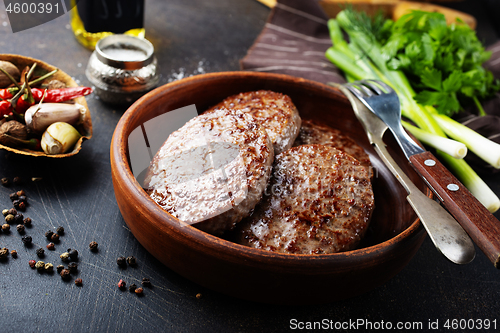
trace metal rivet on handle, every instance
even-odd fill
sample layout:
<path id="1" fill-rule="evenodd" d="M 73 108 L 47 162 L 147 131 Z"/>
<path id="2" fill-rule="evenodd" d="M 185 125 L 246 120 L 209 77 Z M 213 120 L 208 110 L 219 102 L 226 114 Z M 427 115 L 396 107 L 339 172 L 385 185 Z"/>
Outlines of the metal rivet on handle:
<path id="1" fill-rule="evenodd" d="M 428 159 L 424 161 L 424 164 L 427 166 L 432 166 L 436 165 L 436 162 L 435 161 L 431 159 Z"/>
<path id="2" fill-rule="evenodd" d="M 447 186 L 448 190 L 453 191 L 457 191 L 459 190 L 459 186 L 455 184 L 448 184 Z"/>

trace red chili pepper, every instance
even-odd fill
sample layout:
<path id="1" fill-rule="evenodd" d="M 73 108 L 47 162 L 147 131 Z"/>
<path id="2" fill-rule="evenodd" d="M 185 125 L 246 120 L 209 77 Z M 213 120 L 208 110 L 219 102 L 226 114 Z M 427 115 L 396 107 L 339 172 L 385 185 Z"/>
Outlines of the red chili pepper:
<path id="1" fill-rule="evenodd" d="M 85 96 L 92 93 L 92 88 L 88 87 L 68 87 L 70 88 L 50 89 L 47 90 L 38 88 L 33 88 L 31 89 L 35 102 L 39 102 L 42 98 L 46 91 L 46 95 L 42 102 L 55 103 L 67 101 L 78 97 Z"/>
<path id="2" fill-rule="evenodd" d="M 15 94 L 17 90 L 17 88 L 16 87 L 14 91 L 12 88 L 9 88 L 5 89 L 0 89 L 0 98 L 4 99 L 4 100 L 12 98 Z"/>
<path id="3" fill-rule="evenodd" d="M 12 111 L 12 106 L 10 102 L 5 100 L 1 100 L 3 101 L 0 101 L 0 117 L 2 118 L 7 115 L 9 115 Z"/>

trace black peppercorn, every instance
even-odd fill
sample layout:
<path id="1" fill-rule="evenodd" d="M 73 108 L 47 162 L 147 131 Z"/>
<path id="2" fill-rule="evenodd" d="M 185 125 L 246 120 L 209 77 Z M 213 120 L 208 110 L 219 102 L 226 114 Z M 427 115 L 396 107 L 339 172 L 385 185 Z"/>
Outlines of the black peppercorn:
<path id="1" fill-rule="evenodd" d="M 18 214 L 17 210 L 15 208 L 11 208 L 8 210 L 8 214 L 9 214 L 14 216 Z"/>
<path id="2" fill-rule="evenodd" d="M 27 245 L 31 245 L 32 241 L 32 237 L 30 236 L 23 236 L 21 239 L 24 244 Z"/>
<path id="3" fill-rule="evenodd" d="M 21 184 L 22 182 L 21 178 L 17 176 L 13 178 L 13 183 L 17 185 Z"/>
<path id="4" fill-rule="evenodd" d="M 59 226 L 56 230 L 56 232 L 60 235 L 64 234 L 64 228 L 61 226 Z"/>
<path id="5" fill-rule="evenodd" d="M 25 226 L 22 224 L 18 224 L 16 228 L 19 233 L 22 234 L 25 232 Z"/>
<path id="6" fill-rule="evenodd" d="M 137 289 L 137 285 L 135 284 L 131 284 L 129 287 L 129 291 L 132 292 L 133 292 Z"/>
<path id="7" fill-rule="evenodd" d="M 143 278 L 142 281 L 142 285 L 149 287 L 151 286 L 151 283 L 149 278 Z"/>
<path id="8" fill-rule="evenodd" d="M 96 250 L 97 252 L 98 247 L 98 243 L 94 241 L 92 241 L 89 245 L 90 250 L 95 252 Z"/>
<path id="9" fill-rule="evenodd" d="M 73 262 L 72 262 L 68 264 L 68 270 L 72 273 L 76 273 L 78 269 L 78 264 Z"/>
<path id="10" fill-rule="evenodd" d="M 12 202 L 12 203 L 14 207 L 16 210 L 20 210 L 20 205 L 21 201 L 20 201 L 17 199 Z"/>
<path id="11" fill-rule="evenodd" d="M 25 196 L 18 196 L 18 200 L 22 202 L 27 203 L 27 197 Z"/>
<path id="12" fill-rule="evenodd" d="M 19 213 L 14 216 L 14 223 L 21 224 L 25 223 L 23 222 L 24 218 L 23 214 Z"/>
<path id="13" fill-rule="evenodd" d="M 59 273 L 62 279 L 66 279 L 65 280 L 70 278 L 70 271 L 67 269 L 62 269 L 60 273 Z"/>
<path id="14" fill-rule="evenodd" d="M 52 232 L 54 231 L 49 231 L 51 230 L 47 231 L 45 234 L 45 236 L 49 241 L 50 239 L 54 233 Z"/>
<path id="15" fill-rule="evenodd" d="M 55 250 L 55 244 L 51 242 L 50 243 L 46 245 L 47 249 L 53 251 L 51 250 Z"/>
<path id="16" fill-rule="evenodd" d="M 42 248 L 38 248 L 36 251 L 37 256 L 41 258 L 44 257 L 45 253 L 44 249 Z"/>
<path id="17" fill-rule="evenodd" d="M 18 199 L 18 197 L 17 193 L 13 192 L 15 193 L 11 193 L 9 196 L 10 200 L 13 201 Z"/>
<path id="18" fill-rule="evenodd" d="M 6 187 L 10 186 L 10 181 L 9 179 L 4 177 L 4 178 L 1 179 L 1 184 Z"/>
<path id="19" fill-rule="evenodd" d="M 135 257 L 134 256 L 130 256 L 126 258 L 127 263 L 132 266 L 135 266 L 137 262 Z"/>
<path id="20" fill-rule="evenodd" d="M 120 266 L 125 266 L 126 264 L 126 258 L 121 256 L 122 257 L 117 258 L 117 264 Z"/>
<path id="21" fill-rule="evenodd" d="M 28 217 L 24 219 L 23 222 L 26 227 L 31 227 L 32 225 L 32 219 Z"/>
<path id="22" fill-rule="evenodd" d="M 53 233 L 50 238 L 51 241 L 54 242 L 54 243 L 59 241 L 59 235 L 57 233 Z"/>
<path id="23" fill-rule="evenodd" d="M 64 266 L 63 265 L 58 265 L 56 268 L 58 274 L 59 272 L 59 275 L 64 268 Z"/>
<path id="24" fill-rule="evenodd" d="M 72 259 L 70 260 L 77 260 L 78 256 L 78 251 L 74 249 L 68 249 L 68 253 L 70 258 Z"/>

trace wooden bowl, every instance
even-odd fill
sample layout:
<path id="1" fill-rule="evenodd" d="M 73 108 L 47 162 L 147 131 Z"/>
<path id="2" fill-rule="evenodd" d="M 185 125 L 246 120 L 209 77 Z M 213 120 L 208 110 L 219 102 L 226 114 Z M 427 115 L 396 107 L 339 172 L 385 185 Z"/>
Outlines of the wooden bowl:
<path id="1" fill-rule="evenodd" d="M 41 156 L 53 158 L 61 158 L 71 156 L 77 154 L 81 149 L 83 141 L 92 138 L 92 125 L 91 116 L 85 97 L 79 97 L 74 99 L 74 101 L 84 106 L 86 110 L 85 119 L 83 123 L 76 127 L 82 136 L 74 146 L 72 150 L 62 154 L 49 155 L 41 150 L 33 150 L 25 148 L 14 148 L 0 144 L 0 148 L 17 154 L 40 157 Z M 57 69 L 53 66 L 40 60 L 24 56 L 9 54 L 0 54 L 0 60 L 8 61 L 14 64 L 20 71 L 27 66 L 31 67 L 34 63 L 38 63 L 33 74 L 39 76 Z M 56 79 L 66 84 L 67 87 L 77 87 L 78 85 L 70 76 L 61 70 L 59 68 L 56 73 L 49 78 L 49 80 Z"/>
<path id="2" fill-rule="evenodd" d="M 194 76 L 164 85 L 143 96 L 124 113 L 115 130 L 111 145 L 111 167 L 115 194 L 119 208 L 129 228 L 141 244 L 160 261 L 181 275 L 203 286 L 225 294 L 249 300 L 270 303 L 304 304 L 327 302 L 352 297 L 368 291 L 386 282 L 406 265 L 422 244 L 426 234 L 418 219 L 405 199 L 407 194 L 377 156 L 371 146 L 346 97 L 336 89 L 319 83 L 285 75 L 250 72 L 223 72 Z M 289 95 L 297 107 L 302 117 L 315 119 L 341 130 L 359 143 L 370 155 L 375 171 L 373 182 L 376 205 L 370 227 L 359 249 L 342 253 L 317 255 L 278 254 L 239 245 L 203 232 L 191 226 L 182 224 L 156 204 L 146 193 L 134 177 L 129 166 L 128 143 L 129 134 L 144 122 L 166 112 L 189 105 L 195 104 L 199 113 L 229 96 L 237 93 L 260 89 L 268 89 Z M 384 138 L 393 157 L 420 189 L 431 195 L 426 186 L 409 166 L 403 154 L 391 136 Z"/>

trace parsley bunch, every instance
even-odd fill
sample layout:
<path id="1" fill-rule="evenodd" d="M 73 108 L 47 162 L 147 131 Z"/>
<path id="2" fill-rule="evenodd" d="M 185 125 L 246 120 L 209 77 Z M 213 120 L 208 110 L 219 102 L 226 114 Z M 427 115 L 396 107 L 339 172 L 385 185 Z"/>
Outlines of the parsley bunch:
<path id="1" fill-rule="evenodd" d="M 414 11 L 403 16 L 391 25 L 392 34 L 382 49 L 390 69 L 401 70 L 406 74 L 417 94 L 414 98 L 419 104 L 433 106 L 442 114 L 450 116 L 462 110 L 462 105 L 472 100 L 476 105 L 481 115 L 485 114 L 480 101 L 492 96 L 500 89 L 500 85 L 490 72 L 481 65 L 490 58 L 491 53 L 486 51 L 473 30 L 466 24 L 460 21 L 448 26 L 444 14 L 434 12 Z"/>

